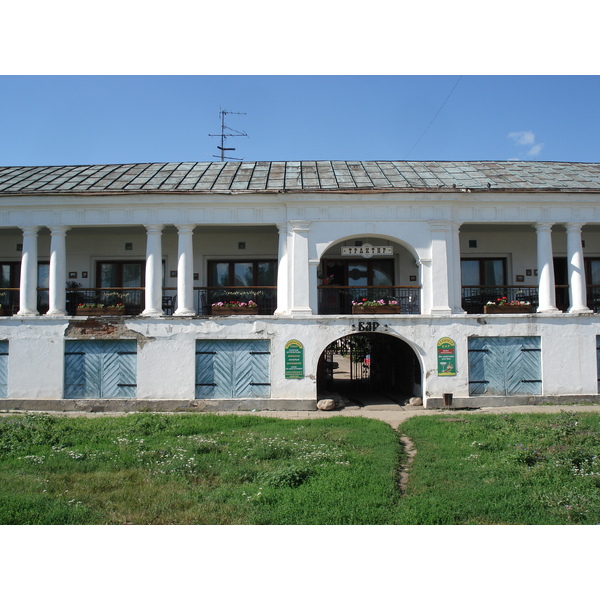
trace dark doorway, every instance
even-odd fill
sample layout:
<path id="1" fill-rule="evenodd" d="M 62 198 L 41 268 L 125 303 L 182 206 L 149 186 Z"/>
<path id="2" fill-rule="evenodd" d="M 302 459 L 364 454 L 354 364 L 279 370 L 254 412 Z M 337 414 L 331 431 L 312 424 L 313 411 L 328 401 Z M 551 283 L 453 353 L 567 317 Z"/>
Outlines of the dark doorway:
<path id="1" fill-rule="evenodd" d="M 415 353 L 407 343 L 393 336 L 379 333 L 359 333 L 340 338 L 328 346 L 321 356 L 319 361 L 317 386 L 319 397 L 337 393 L 346 404 L 362 406 L 377 404 L 387 404 L 404 405 L 410 397 L 421 395 L 421 383 L 422 377 L 420 365 Z"/>

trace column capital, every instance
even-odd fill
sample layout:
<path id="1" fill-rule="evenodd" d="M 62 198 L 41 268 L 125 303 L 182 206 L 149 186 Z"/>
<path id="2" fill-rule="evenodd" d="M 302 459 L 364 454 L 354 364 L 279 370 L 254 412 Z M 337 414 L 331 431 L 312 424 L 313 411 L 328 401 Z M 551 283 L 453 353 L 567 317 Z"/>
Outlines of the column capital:
<path id="1" fill-rule="evenodd" d="M 565 228 L 567 232 L 580 233 L 584 223 L 576 222 L 571 222 L 569 223 L 565 223 Z"/>
<path id="2" fill-rule="evenodd" d="M 72 227 L 68 226 L 62 225 L 57 225 L 55 226 L 50 226 L 48 227 L 50 231 L 53 236 L 60 235 L 66 235 L 67 231 Z"/>
<path id="3" fill-rule="evenodd" d="M 161 234 L 164 227 L 164 225 L 160 224 L 155 224 L 151 225 L 143 225 L 146 229 L 148 234 Z"/>
<path id="4" fill-rule="evenodd" d="M 533 224 L 536 230 L 536 231 L 540 232 L 547 231 L 551 231 L 552 227 L 555 223 L 549 222 L 537 222 Z"/>
<path id="5" fill-rule="evenodd" d="M 32 226 L 20 226 L 21 231 L 22 229 L 23 235 L 29 235 L 29 236 L 38 234 L 40 227 L 36 225 Z"/>
<path id="6" fill-rule="evenodd" d="M 197 224 L 177 224 L 175 225 L 179 234 L 191 234 L 195 228 Z"/>
<path id="7" fill-rule="evenodd" d="M 293 220 L 288 222 L 293 232 L 308 232 L 310 229 L 310 222 L 308 221 Z"/>

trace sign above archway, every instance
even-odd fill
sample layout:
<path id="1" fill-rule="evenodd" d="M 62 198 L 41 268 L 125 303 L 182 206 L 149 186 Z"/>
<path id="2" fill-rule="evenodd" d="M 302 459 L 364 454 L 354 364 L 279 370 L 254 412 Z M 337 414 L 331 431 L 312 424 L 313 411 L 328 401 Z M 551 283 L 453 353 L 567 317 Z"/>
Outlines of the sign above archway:
<path id="1" fill-rule="evenodd" d="M 373 256 L 388 255 L 393 255 L 393 246 L 374 246 L 368 243 L 359 246 L 343 246 L 341 250 L 341 255 L 357 255 L 368 258 Z"/>

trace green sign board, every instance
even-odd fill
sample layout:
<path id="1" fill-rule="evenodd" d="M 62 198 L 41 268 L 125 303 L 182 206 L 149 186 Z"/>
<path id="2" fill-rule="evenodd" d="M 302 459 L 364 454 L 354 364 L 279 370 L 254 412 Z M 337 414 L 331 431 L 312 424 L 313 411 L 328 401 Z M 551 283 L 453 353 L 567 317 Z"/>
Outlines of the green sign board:
<path id="1" fill-rule="evenodd" d="M 445 337 L 439 340 L 437 344 L 438 368 L 438 376 L 456 376 L 456 370 L 455 342 L 451 338 Z"/>
<path id="2" fill-rule="evenodd" d="M 289 340 L 285 346 L 285 379 L 302 379 L 304 376 L 304 349 L 302 343 L 297 340 Z"/>

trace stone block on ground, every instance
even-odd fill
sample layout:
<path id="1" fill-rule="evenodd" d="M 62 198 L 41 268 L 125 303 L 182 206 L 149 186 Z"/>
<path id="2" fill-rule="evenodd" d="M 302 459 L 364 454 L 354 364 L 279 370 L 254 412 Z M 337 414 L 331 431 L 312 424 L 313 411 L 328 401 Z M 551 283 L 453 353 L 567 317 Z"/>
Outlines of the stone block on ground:
<path id="1" fill-rule="evenodd" d="M 320 410 L 326 411 L 335 409 L 335 400 L 333 399 L 322 399 L 317 402 L 317 409 Z"/>

